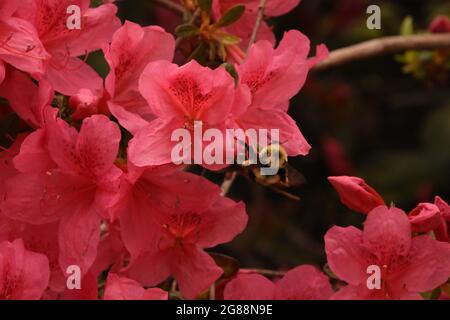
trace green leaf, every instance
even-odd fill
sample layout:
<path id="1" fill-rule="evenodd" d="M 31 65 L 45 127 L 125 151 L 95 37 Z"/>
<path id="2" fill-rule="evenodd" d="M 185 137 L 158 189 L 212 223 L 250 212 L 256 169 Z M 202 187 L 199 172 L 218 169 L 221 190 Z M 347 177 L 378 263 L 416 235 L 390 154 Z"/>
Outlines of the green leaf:
<path id="1" fill-rule="evenodd" d="M 403 21 L 401 25 L 401 29 L 400 34 L 405 36 L 412 35 L 414 34 L 414 30 L 413 19 L 411 16 L 407 16 Z"/>
<path id="2" fill-rule="evenodd" d="M 238 37 L 230 34 L 226 34 L 222 36 L 221 39 L 220 38 L 222 44 L 227 45 L 231 45 L 239 43 L 242 40 Z"/>
<path id="3" fill-rule="evenodd" d="M 199 35 L 200 33 L 199 28 L 191 24 L 181 24 L 183 25 L 179 25 L 176 29 L 175 32 L 178 37 L 187 38 Z"/>
<path id="4" fill-rule="evenodd" d="M 235 82 L 236 87 L 237 86 L 239 82 L 239 75 L 236 69 L 235 68 L 234 64 L 228 63 L 224 63 L 223 66 L 224 66 L 226 71 L 232 76 Z"/>
<path id="5" fill-rule="evenodd" d="M 207 61 L 206 60 L 208 52 L 208 45 L 204 42 L 202 41 L 191 54 L 188 58 L 187 61 L 195 60 L 202 65 L 205 65 Z"/>
<path id="6" fill-rule="evenodd" d="M 242 16 L 245 10 L 245 6 L 241 4 L 234 6 L 227 11 L 221 18 L 217 23 L 216 25 L 220 27 L 228 26 L 239 20 L 241 16 Z"/>
<path id="7" fill-rule="evenodd" d="M 212 4 L 212 0 L 198 0 L 198 4 L 201 10 L 202 10 L 209 13 L 211 10 Z"/>

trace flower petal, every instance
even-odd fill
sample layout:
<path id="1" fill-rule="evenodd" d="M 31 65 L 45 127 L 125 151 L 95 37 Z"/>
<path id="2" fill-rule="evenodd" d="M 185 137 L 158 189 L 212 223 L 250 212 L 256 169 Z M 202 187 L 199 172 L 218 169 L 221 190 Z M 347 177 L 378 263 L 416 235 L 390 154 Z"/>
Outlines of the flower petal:
<path id="1" fill-rule="evenodd" d="M 364 250 L 362 246 L 362 231 L 354 227 L 347 227 L 345 228 L 334 226 L 325 234 L 325 249 L 328 263 L 332 271 L 341 279 L 352 285 L 357 285 L 366 281 L 366 263 L 364 255 Z"/>
<path id="2" fill-rule="evenodd" d="M 239 274 L 236 278 L 230 281 L 226 286 L 224 292 L 224 300 L 275 300 L 275 284 L 264 276 L 257 274 Z"/>

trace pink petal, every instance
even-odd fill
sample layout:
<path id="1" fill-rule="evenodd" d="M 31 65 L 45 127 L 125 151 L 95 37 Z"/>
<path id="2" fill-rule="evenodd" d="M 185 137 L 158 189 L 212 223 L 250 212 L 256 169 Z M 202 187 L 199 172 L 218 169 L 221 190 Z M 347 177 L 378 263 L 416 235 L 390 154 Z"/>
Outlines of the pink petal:
<path id="1" fill-rule="evenodd" d="M 48 260 L 45 255 L 32 252 L 25 249 L 23 241 L 19 239 L 11 243 L 7 241 L 0 243 L 0 273 L 2 277 L 0 280 L 0 298 L 10 300 L 36 300 L 40 299 L 48 285 L 49 277 L 49 271 Z"/>
<path id="2" fill-rule="evenodd" d="M 0 59 L 20 70 L 33 74 L 44 74 L 44 64 L 50 57 L 40 41 L 36 29 L 27 21 L 16 18 L 11 18 L 3 19 L 0 20 L 0 43 L 5 45 L 0 46 Z"/>
<path id="3" fill-rule="evenodd" d="M 329 177 L 328 179 L 338 193 L 341 201 L 345 205 L 349 208 L 355 211 L 366 214 L 378 206 L 385 204 L 381 196 L 362 179 L 357 177 L 343 176 L 337 177 Z"/>
<path id="4" fill-rule="evenodd" d="M 80 31 L 76 30 L 64 39 L 58 39 L 55 41 L 45 43 L 50 52 L 59 51 L 63 53 L 69 52 L 71 57 L 81 56 L 94 51 L 101 49 L 104 44 L 111 42 L 114 32 L 120 28 L 121 23 L 118 17 L 116 17 L 117 10 L 117 6 L 110 4 L 105 4 L 95 8 L 89 8 L 82 16 L 83 21 Z M 69 4 L 74 4 L 73 1 Z M 67 8 L 68 4 L 64 7 Z"/>
<path id="5" fill-rule="evenodd" d="M 43 124 L 43 116 L 44 108 L 48 108 L 54 97 L 54 92 L 50 85 L 44 80 L 40 81 L 39 86 L 33 83 L 32 79 L 27 75 L 19 71 L 11 71 L 0 89 L 0 94 L 8 100 L 12 109 L 25 121 L 34 128 L 40 128 Z"/>
<path id="6" fill-rule="evenodd" d="M 251 129 L 266 129 L 270 135 L 271 129 L 279 130 L 279 141 L 272 140 L 271 143 L 280 143 L 286 150 L 289 156 L 306 155 L 310 152 L 311 147 L 302 134 L 295 121 L 286 113 L 282 111 L 273 109 L 274 110 L 270 110 L 259 108 L 255 108 L 251 107 L 245 114 L 240 117 L 237 121 L 244 130 Z"/>
<path id="7" fill-rule="evenodd" d="M 77 58 L 58 55 L 59 56 L 54 55 L 47 70 L 46 78 L 57 92 L 69 96 L 77 94 L 82 89 L 89 89 L 93 92 L 101 92 L 103 85 L 103 81 L 99 74 L 90 66 L 88 64 Z"/>
<path id="8" fill-rule="evenodd" d="M 90 271 L 81 279 L 81 289 L 67 289 L 60 295 L 60 300 L 98 300 L 98 287 L 97 276 Z"/>
<path id="9" fill-rule="evenodd" d="M 46 133 L 45 129 L 38 129 L 32 133 L 27 136 L 23 142 L 20 147 L 20 152 L 14 159 L 14 165 L 17 169 L 23 173 L 45 172 L 55 167 L 55 163 L 52 160 L 46 148 Z"/>
<path id="10" fill-rule="evenodd" d="M 117 104 L 108 101 L 108 108 L 113 115 L 117 118 L 122 126 L 135 136 L 139 130 L 143 129 L 149 125 L 149 121 L 139 115 L 138 113 L 130 111 L 129 109 Z"/>
<path id="11" fill-rule="evenodd" d="M 258 274 L 239 274 L 236 278 L 230 281 L 226 286 L 224 292 L 224 300 L 275 300 L 275 287 L 274 283 L 263 276 Z"/>
<path id="12" fill-rule="evenodd" d="M 1 85 L 5 78 L 6 74 L 5 66 L 3 62 L 0 59 L 0 85 Z"/>
<path id="13" fill-rule="evenodd" d="M 96 115 L 85 119 L 82 124 L 75 147 L 79 156 L 80 166 L 88 171 L 100 180 L 103 177 L 110 171 L 114 164 L 119 150 L 119 145 L 121 138 L 120 130 L 116 123 L 109 120 L 106 116 L 100 115 Z"/>
<path id="14" fill-rule="evenodd" d="M 59 262 L 64 273 L 68 266 L 75 265 L 79 267 L 82 275 L 86 274 L 94 262 L 97 252 L 97 248 L 100 238 L 100 218 L 91 206 L 86 205 L 78 210 L 72 210 L 64 216 L 60 223 L 59 230 L 59 249 L 60 247 Z"/>
<path id="15" fill-rule="evenodd" d="M 242 78 L 242 82 L 248 85 L 252 91 L 254 97 L 252 105 L 271 108 L 282 104 L 289 100 L 298 93 L 305 83 L 309 68 L 307 57 L 310 49 L 310 44 L 309 39 L 298 31 L 293 30 L 286 33 L 277 49 L 274 50 L 271 44 L 266 41 L 260 41 L 253 45 L 249 53 L 248 58 L 244 64 L 239 67 L 239 73 Z"/>
<path id="16" fill-rule="evenodd" d="M 128 152 L 129 160 L 135 165 L 139 167 L 161 165 L 172 163 L 172 150 L 178 143 L 171 141 L 172 132 L 177 128 L 177 125 L 160 119 L 156 119 L 143 129 L 137 132 L 134 137 L 130 142 Z"/>
<path id="17" fill-rule="evenodd" d="M 110 47 L 104 49 L 105 57 L 111 69 L 110 73 L 106 79 L 106 87 L 114 102 L 127 108 L 127 110 L 137 104 L 136 99 L 130 99 L 136 97 L 143 99 L 138 92 L 138 83 L 139 77 L 148 63 L 158 60 L 163 60 L 172 61 L 174 54 L 175 42 L 173 36 L 165 32 L 161 27 L 153 26 L 143 28 L 137 24 L 126 20 L 124 25 L 115 33 Z"/>
<path id="18" fill-rule="evenodd" d="M 435 204 L 439 209 L 441 213 L 441 214 L 446 220 L 446 221 L 450 222 L 450 206 L 447 204 L 448 203 L 438 196 L 436 196 L 435 200 Z"/>
<path id="19" fill-rule="evenodd" d="M 328 263 L 331 269 L 340 279 L 345 281 L 350 284 L 355 285 L 365 282 L 367 277 L 366 272 L 366 262 L 362 245 L 362 231 L 354 227 L 349 227 L 345 228 L 334 226 L 325 234 L 325 249 Z"/>
<path id="20" fill-rule="evenodd" d="M 416 293 L 412 293 L 405 290 L 398 290 L 395 294 L 395 296 L 385 297 L 380 290 L 369 290 L 365 284 L 364 285 L 356 286 L 349 285 L 342 288 L 334 294 L 331 298 L 333 300 L 424 300 L 420 295 Z"/>
<path id="21" fill-rule="evenodd" d="M 92 189 L 95 187 L 90 182 L 78 177 L 65 175 L 55 169 L 44 173 L 33 173 L 19 174 L 6 181 L 4 200 L 1 204 L 1 211 L 6 215 L 14 219 L 33 224 L 43 224 L 52 222 L 57 220 L 67 213 L 77 209 L 93 199 Z"/>
<path id="22" fill-rule="evenodd" d="M 104 296 L 104 300 L 168 300 L 168 293 L 158 288 L 144 289 L 140 284 L 133 280 L 128 278 L 120 277 L 115 274 L 110 273 L 107 280 Z"/>
<path id="23" fill-rule="evenodd" d="M 209 248 L 214 247 L 220 244 L 229 242 L 235 238 L 239 234 L 244 231 L 247 224 L 248 218 L 245 208 L 245 204 L 243 202 L 237 203 L 227 198 L 222 198 L 220 197 L 208 210 L 201 215 L 202 221 L 201 229 L 198 234 L 198 239 L 197 246 L 204 248 Z"/>
<path id="24" fill-rule="evenodd" d="M 363 241 L 363 246 L 380 259 L 391 256 L 399 256 L 408 254 L 411 244 L 411 227 L 407 215 L 402 210 L 395 208 L 388 208 L 384 206 L 379 206 L 370 212 L 364 224 Z"/>
<path id="25" fill-rule="evenodd" d="M 413 238 L 408 258 L 410 262 L 407 268 L 404 268 L 399 275 L 400 278 L 396 280 L 399 286 L 403 286 L 412 292 L 426 292 L 432 290 L 445 283 L 450 276 L 450 243 L 436 241 L 428 236 L 419 236 Z"/>
<path id="26" fill-rule="evenodd" d="M 206 253 L 196 248 L 186 247 L 183 249 L 179 249 L 176 256 L 176 261 L 172 261 L 171 265 L 173 275 L 179 285 L 183 297 L 190 300 L 195 299 L 197 295 L 209 288 L 222 274 L 223 270 L 217 266 L 212 258 Z"/>
<path id="27" fill-rule="evenodd" d="M 326 300 L 330 298 L 333 293 L 328 277 L 313 266 L 303 265 L 291 270 L 278 282 L 277 282 L 275 294 L 277 299 L 286 300 Z"/>

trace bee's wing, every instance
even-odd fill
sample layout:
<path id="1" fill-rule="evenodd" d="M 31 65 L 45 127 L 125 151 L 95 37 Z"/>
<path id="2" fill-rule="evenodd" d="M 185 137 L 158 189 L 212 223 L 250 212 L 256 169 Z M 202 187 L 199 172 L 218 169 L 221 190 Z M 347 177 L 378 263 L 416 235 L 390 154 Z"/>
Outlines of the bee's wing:
<path id="1" fill-rule="evenodd" d="M 287 164 L 287 171 L 289 182 L 290 187 L 298 187 L 304 184 L 306 184 L 306 179 L 303 174 L 296 169 L 291 166 L 292 165 Z"/>

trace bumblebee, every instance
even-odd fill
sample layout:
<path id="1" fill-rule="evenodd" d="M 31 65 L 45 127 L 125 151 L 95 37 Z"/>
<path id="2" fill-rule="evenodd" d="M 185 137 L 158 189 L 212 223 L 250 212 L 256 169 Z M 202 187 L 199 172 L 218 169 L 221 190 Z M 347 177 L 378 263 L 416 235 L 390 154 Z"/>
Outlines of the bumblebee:
<path id="1" fill-rule="evenodd" d="M 278 193 L 280 193 L 292 199 L 299 200 L 298 197 L 290 193 L 286 192 L 286 189 L 297 187 L 305 183 L 305 178 L 301 173 L 288 164 L 288 155 L 285 149 L 279 144 L 272 144 L 262 148 L 259 152 L 258 163 L 254 164 L 253 163 L 245 162 L 241 165 L 240 172 L 245 176 L 259 184 L 269 188 Z M 271 168 L 276 166 L 278 170 L 274 175 L 265 175 L 262 170 L 265 168 Z"/>

